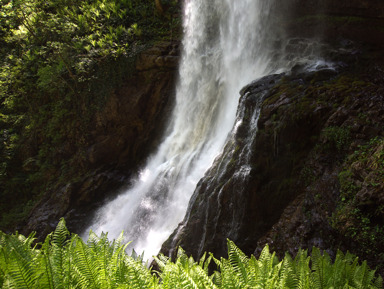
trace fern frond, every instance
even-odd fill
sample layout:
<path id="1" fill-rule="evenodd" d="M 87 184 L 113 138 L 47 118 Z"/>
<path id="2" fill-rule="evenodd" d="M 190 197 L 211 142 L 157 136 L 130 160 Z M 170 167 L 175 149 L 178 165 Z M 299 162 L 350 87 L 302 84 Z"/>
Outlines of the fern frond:
<path id="1" fill-rule="evenodd" d="M 202 269 L 204 266 L 204 265 L 206 258 L 207 254 L 205 251 L 203 255 L 200 259 L 199 261 L 199 265 Z"/>
<path id="2" fill-rule="evenodd" d="M 125 264 L 124 259 L 128 257 L 127 256 L 125 252 L 126 249 L 129 244 L 121 245 L 119 241 L 118 243 L 114 244 L 115 248 L 113 254 L 109 263 L 109 270 L 111 275 L 112 275 L 111 279 L 113 279 L 117 284 L 124 283 L 126 279 L 126 277 L 128 270 L 126 265 Z"/>
<path id="3" fill-rule="evenodd" d="M 268 282 L 270 282 L 269 278 L 273 279 L 274 267 L 274 266 L 278 264 L 278 260 L 275 254 L 275 252 L 271 254 L 269 250 L 269 246 L 267 244 L 262 251 L 259 258 L 258 263 L 259 269 L 257 281 L 257 286 L 265 287 L 268 286 Z"/>
<path id="4" fill-rule="evenodd" d="M 97 265 L 92 257 L 91 250 L 83 241 L 78 235 L 75 239 L 76 239 L 74 250 L 74 263 L 73 265 L 76 269 L 77 273 L 79 276 L 80 287 L 81 286 L 85 288 L 86 287 L 92 286 L 97 288 L 99 286 L 98 277 L 98 270 Z"/>
<path id="5" fill-rule="evenodd" d="M 298 286 L 298 280 L 294 272 L 292 263 L 293 261 L 290 255 L 287 253 L 283 259 L 280 271 L 280 277 L 277 288 L 297 288 Z"/>
<path id="6" fill-rule="evenodd" d="M 369 280 L 369 276 L 368 267 L 366 261 L 364 261 L 361 266 L 357 267 L 355 271 L 353 282 L 354 285 L 358 288 L 363 288 L 367 287 L 367 284 L 372 280 Z"/>
<path id="7" fill-rule="evenodd" d="M 49 234 L 48 234 L 43 244 L 39 254 L 38 255 L 38 261 L 37 263 L 41 266 L 38 266 L 37 271 L 38 277 L 39 275 L 37 282 L 38 286 L 42 288 L 55 288 L 53 267 L 51 263 L 50 256 L 50 242 L 52 234 L 53 233 Z"/>
<path id="8" fill-rule="evenodd" d="M 199 287 L 197 283 L 195 281 L 190 275 L 188 271 L 182 270 L 180 270 L 180 275 L 179 279 L 180 281 L 180 285 L 176 288 L 184 288 L 199 289 Z"/>
<path id="9" fill-rule="evenodd" d="M 188 258 L 182 248 L 178 253 L 178 257 L 175 264 L 179 267 L 178 273 L 179 271 L 183 280 L 181 280 L 181 285 L 187 288 L 196 288 L 207 289 L 205 288 L 217 289 L 216 285 L 213 283 L 212 279 L 208 274 L 208 267 L 211 260 L 213 257 L 211 254 L 206 260 L 206 255 L 205 253 L 197 264 L 192 257 Z"/>
<path id="10" fill-rule="evenodd" d="M 207 274 L 206 270 L 204 270 L 201 266 L 197 265 L 195 265 L 194 268 L 193 273 L 194 271 L 194 279 L 199 280 L 200 288 L 205 288 L 216 289 L 218 288 L 213 281 L 213 275 L 212 277 Z"/>
<path id="11" fill-rule="evenodd" d="M 180 274 L 179 270 L 180 270 L 179 266 L 178 266 L 172 262 L 168 262 L 160 274 L 160 279 L 161 277 L 162 282 L 161 284 L 163 289 L 167 289 L 180 288 Z"/>
<path id="12" fill-rule="evenodd" d="M 247 269 L 248 263 L 249 261 L 247 257 L 233 242 L 228 239 L 227 240 L 228 254 L 228 258 L 230 263 L 232 266 L 233 270 L 237 273 L 239 280 L 240 284 L 238 285 L 242 286 L 245 286 L 248 282 L 248 274 Z"/>
<path id="13" fill-rule="evenodd" d="M 222 281 L 221 287 L 224 288 L 241 288 L 241 282 L 239 279 L 237 272 L 235 272 L 232 266 L 229 261 L 223 258 L 222 258 L 220 263 L 221 263 L 220 269 L 221 271 L 221 283 Z"/>
<path id="14" fill-rule="evenodd" d="M 69 232 L 66 226 L 66 224 L 64 218 L 61 218 L 56 228 L 53 233 L 52 238 L 52 245 L 54 245 L 58 247 L 63 248 L 66 242 L 69 235 Z"/>
<path id="15" fill-rule="evenodd" d="M 307 250 L 300 250 L 296 256 L 294 260 L 294 271 L 298 279 L 298 289 L 305 289 L 312 288 L 313 286 L 313 281 L 311 277 L 311 271 L 309 266 L 310 258 L 308 255 Z"/>
<path id="16" fill-rule="evenodd" d="M 378 277 L 375 279 L 374 284 L 375 287 L 380 289 L 383 288 L 383 280 L 381 276 L 379 274 Z"/>
<path id="17" fill-rule="evenodd" d="M 330 275 L 330 280 L 329 285 L 335 288 L 338 288 L 342 286 L 347 283 L 346 272 L 346 267 L 349 261 L 348 260 L 350 259 L 346 259 L 343 253 L 339 250 L 338 249 L 332 268 L 332 272 Z"/>
<path id="18" fill-rule="evenodd" d="M 328 284 L 330 281 L 331 274 L 330 273 L 332 270 L 331 263 L 331 259 L 327 253 L 321 254 L 320 250 L 318 248 L 314 247 L 313 246 L 311 256 L 313 275 L 312 273 L 314 285 L 318 288 L 328 288 Z"/>
<path id="19" fill-rule="evenodd" d="M 164 269 L 169 261 L 169 258 L 163 255 L 164 254 L 159 254 L 159 255 L 154 257 L 154 259 L 161 270 L 164 271 Z"/>
<path id="20" fill-rule="evenodd" d="M 258 283 L 257 281 L 259 277 L 260 273 L 260 269 L 258 260 L 256 260 L 255 256 L 252 255 L 249 261 L 248 266 L 248 270 L 249 280 L 248 284 L 252 287 L 256 287 Z"/>
<path id="21" fill-rule="evenodd" d="M 222 283 L 222 276 L 220 272 L 215 270 L 212 276 L 212 280 L 216 287 L 223 288 Z M 215 258 L 212 253 L 210 253 L 210 257 L 214 262 L 219 270 L 222 266 L 221 261 Z"/>
<path id="22" fill-rule="evenodd" d="M 68 246 L 69 242 L 68 238 L 70 234 L 66 226 L 65 219 L 61 218 L 55 230 L 52 235 L 50 250 L 46 246 L 44 251 L 50 253 L 51 264 L 53 268 L 53 275 L 54 283 L 55 287 L 60 288 L 64 288 L 68 286 L 68 277 L 69 271 L 68 264 L 69 260 L 68 251 Z"/>
<path id="23" fill-rule="evenodd" d="M 150 272 L 145 266 L 141 260 L 140 259 L 136 260 L 129 256 L 123 259 L 127 266 L 127 277 L 129 281 L 130 288 L 138 288 L 136 289 L 147 288 L 151 284 L 153 277 Z"/>
<path id="24" fill-rule="evenodd" d="M 212 281 L 214 285 L 218 288 L 223 288 L 222 283 L 221 277 L 221 273 L 217 271 L 214 271 L 214 272 L 211 277 L 212 277 Z"/>
<path id="25" fill-rule="evenodd" d="M 34 240 L 34 233 L 30 234 L 27 238 L 17 233 L 13 235 L 9 235 L 3 234 L 1 240 L 2 238 L 1 254 L 2 258 L 1 262 L 4 266 L 2 270 L 5 277 L 11 285 L 17 288 L 32 288 L 36 285 L 38 268 L 37 258 L 39 251 L 33 250 L 31 246 Z"/>

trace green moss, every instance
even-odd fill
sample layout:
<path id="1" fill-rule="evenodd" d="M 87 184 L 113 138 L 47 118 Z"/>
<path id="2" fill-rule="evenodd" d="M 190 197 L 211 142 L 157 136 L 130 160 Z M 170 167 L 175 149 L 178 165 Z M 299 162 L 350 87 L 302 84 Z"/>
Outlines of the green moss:
<path id="1" fill-rule="evenodd" d="M 346 150 L 349 146 L 351 142 L 351 137 L 350 128 L 346 127 L 340 127 L 332 126 L 324 129 L 322 133 L 322 137 L 325 142 L 324 148 L 325 146 L 326 150 L 335 150 L 339 152 Z"/>
<path id="2" fill-rule="evenodd" d="M 313 168 L 312 168 L 308 166 L 304 166 L 300 172 L 299 177 L 300 182 L 302 182 L 304 186 L 307 186 L 314 182 L 316 179 L 316 177 L 314 173 Z"/>
<path id="3" fill-rule="evenodd" d="M 384 256 L 381 255 L 384 244 L 384 216 L 383 211 L 384 205 L 379 197 L 384 181 L 384 139 L 380 138 L 374 138 L 367 144 L 358 148 L 355 152 L 350 155 L 344 165 L 343 170 L 339 173 L 340 193 L 340 199 L 336 210 L 331 219 L 332 226 L 343 235 L 348 238 L 353 238 L 353 242 L 357 244 L 357 251 L 366 256 L 382 256 L 378 263 L 384 263 Z M 363 188 L 370 191 L 370 199 L 366 199 L 356 198 Z"/>

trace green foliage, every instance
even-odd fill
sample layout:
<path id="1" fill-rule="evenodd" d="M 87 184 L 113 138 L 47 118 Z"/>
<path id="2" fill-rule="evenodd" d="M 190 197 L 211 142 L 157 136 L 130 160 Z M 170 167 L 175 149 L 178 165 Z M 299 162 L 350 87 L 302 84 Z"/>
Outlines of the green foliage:
<path id="1" fill-rule="evenodd" d="M 343 235 L 357 244 L 356 252 L 366 257 L 374 258 L 380 266 L 384 266 L 384 257 L 382 250 L 384 243 L 383 209 L 384 205 L 381 195 L 384 187 L 384 140 L 381 138 L 375 138 L 365 145 L 358 147 L 356 151 L 349 156 L 344 165 L 343 170 L 339 173 L 340 193 L 340 200 L 337 208 L 331 219 L 331 223 L 334 228 Z"/>
<path id="2" fill-rule="evenodd" d="M 29 201 L 36 202 L 49 187 L 66 182 L 75 177 L 75 173 L 70 175 L 71 168 L 76 166 L 76 176 L 87 169 L 83 157 L 85 148 L 89 141 L 89 132 L 94 122 L 94 114 L 102 108 L 109 95 L 121 84 L 123 79 L 133 73 L 136 55 L 155 41 L 172 36 L 179 24 L 176 19 L 170 20 L 156 14 L 154 0 L 47 0 L 0 0 L 0 196 L 2 200 L 0 207 L 0 228 L 10 229 L 29 212 L 20 211 L 19 204 Z M 169 12 L 176 13 L 177 5 L 173 0 Z"/>
<path id="3" fill-rule="evenodd" d="M 125 252 L 126 245 L 122 244 L 122 236 L 113 242 L 108 241 L 106 234 L 99 237 L 91 232 L 86 244 L 78 235 L 73 235 L 69 239 L 69 233 L 65 226 L 65 221 L 61 220 L 54 232 L 48 235 L 41 246 L 30 247 L 33 242 L 33 234 L 27 238 L 19 234 L 11 235 L 0 233 L 0 279 L 2 288 L 121 288 L 128 283 L 130 288 L 149 288 L 154 278 L 141 259 L 128 256 Z"/>
<path id="4" fill-rule="evenodd" d="M 346 150 L 351 141 L 350 133 L 350 129 L 345 127 L 338 127 L 332 126 L 324 129 L 322 133 L 322 137 L 326 143 L 325 146 L 328 149 L 333 149 L 339 152 Z"/>
<path id="5" fill-rule="evenodd" d="M 77 234 L 70 237 L 63 218 L 54 232 L 48 235 L 43 244 L 32 246 L 34 239 L 33 234 L 26 238 L 20 234 L 8 235 L 0 232 L 0 287 L 5 288 L 192 288 L 211 289 L 226 288 L 348 288 L 382 288 L 382 278 L 375 276 L 375 271 L 369 269 L 366 263 L 358 264 L 358 258 L 348 253 L 345 255 L 339 251 L 333 263 L 327 253 L 322 254 L 318 248 L 312 248 L 312 256 L 308 256 L 307 251 L 301 250 L 294 259 L 287 254 L 281 262 L 266 246 L 257 260 L 253 255 L 250 259 L 232 242 L 228 240 L 228 259 L 222 258 L 218 260 L 211 254 L 206 254 L 197 262 L 180 248 L 175 263 L 162 254 L 155 258 L 161 272 L 154 272 L 144 264 L 142 259 L 127 255 L 125 251 L 127 244 L 122 244 L 122 235 L 116 240 L 109 242 L 105 233 L 98 237 L 92 231 L 86 244 Z M 209 266 L 213 260 L 217 270 L 210 274 Z"/>

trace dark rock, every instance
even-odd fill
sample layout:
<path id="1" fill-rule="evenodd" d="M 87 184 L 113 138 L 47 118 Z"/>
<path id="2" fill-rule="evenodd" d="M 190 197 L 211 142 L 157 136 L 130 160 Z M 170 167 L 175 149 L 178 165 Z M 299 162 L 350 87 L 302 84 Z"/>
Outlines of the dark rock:
<path id="1" fill-rule="evenodd" d="M 128 178 L 139 166 L 158 143 L 167 118 L 173 106 L 175 81 L 178 58 L 178 42 L 161 42 L 145 51 L 139 56 L 136 64 L 137 70 L 123 85 L 110 95 L 102 111 L 97 112 L 94 116 L 94 126 L 90 129 L 89 146 L 83 156 L 86 175 L 77 177 L 78 181 L 61 186 L 48 189 L 44 197 L 33 209 L 26 224 L 22 226 L 23 233 L 28 234 L 32 231 L 37 231 L 41 238 L 54 229 L 60 218 L 65 216 L 68 226 L 73 232 L 80 233 L 96 208 L 107 198 L 113 196 L 122 187 L 128 185 Z"/>
<path id="2" fill-rule="evenodd" d="M 280 79 L 283 75 L 284 74 L 272 74 L 274 75 L 269 75 L 256 80 L 245 86 L 240 90 L 240 95 L 243 96 L 248 93 L 252 94 L 256 94 L 265 90 L 272 88 Z"/>
<path id="3" fill-rule="evenodd" d="M 341 41 L 345 44 L 349 44 L 347 39 L 367 43 L 384 45 L 384 37 L 381 37 L 384 24 L 384 5 L 382 1 L 378 0 L 368 0 L 364 1 L 356 0 L 351 1 L 347 0 L 336 1 L 328 0 L 315 1 L 299 0 L 287 0 L 275 7 L 275 14 L 278 15 L 280 23 L 286 28 L 286 32 L 292 37 L 311 38 L 321 38 L 330 41 Z"/>
<path id="4" fill-rule="evenodd" d="M 357 253 L 369 261 L 371 266 L 384 264 L 384 259 L 373 257 L 379 254 L 382 242 L 377 240 L 370 251 L 358 250 L 359 240 L 354 241 L 345 233 L 350 227 L 337 228 L 331 218 L 341 210 L 340 197 L 341 190 L 339 175 L 348 164 L 346 160 L 362 145 L 383 132 L 384 120 L 381 114 L 384 103 L 383 94 L 378 94 L 383 83 L 374 81 L 384 76 L 382 68 L 373 69 L 372 59 L 364 62 L 359 59 L 335 70 L 324 69 L 319 71 L 305 72 L 299 67 L 286 76 L 269 76 L 244 87 L 241 92 L 237 124 L 241 123 L 227 144 L 222 154 L 199 183 L 190 201 L 188 211 L 183 221 L 163 245 L 161 252 L 174 257 L 175 249 L 179 246 L 197 259 L 207 250 L 218 256 L 226 256 L 226 238 L 232 239 L 246 254 L 258 254 L 266 243 L 282 257 L 288 252 L 294 255 L 299 248 L 319 247 L 334 257 L 337 248 Z M 354 170 L 353 176 L 362 178 L 353 185 L 360 188 L 356 193 L 356 209 L 362 212 L 376 213 L 370 220 L 371 224 L 382 224 L 378 212 L 383 200 L 383 189 L 374 179 L 373 172 L 367 172 L 366 166 L 359 165 Z M 255 99 L 263 98 L 256 137 L 250 128 L 251 116 L 257 107 Z M 373 94 L 377 98 L 374 106 L 370 100 Z"/>
<path id="5" fill-rule="evenodd" d="M 103 165 L 132 168 L 136 166 L 158 143 L 161 132 L 173 105 L 174 90 L 178 57 L 170 54 L 174 54 L 178 43 L 170 42 L 163 42 L 156 47 L 143 52 L 139 58 L 136 65 L 139 71 L 112 95 L 109 98 L 104 110 L 95 116 L 95 126 L 92 132 L 94 143 L 89 147 L 87 159 L 92 167 Z M 152 59 L 153 63 L 147 63 Z"/>
<path id="6" fill-rule="evenodd" d="M 283 75 L 272 75 L 260 79 L 243 88 L 238 111 L 238 117 L 242 117 L 240 127 L 235 131 L 234 140 L 229 142 L 220 158 L 216 160 L 214 165 L 200 182 L 190 202 L 187 215 L 176 231 L 164 245 L 162 252 L 172 255 L 176 246 L 181 246 L 188 253 L 193 254 L 197 259 L 205 251 L 209 251 L 219 255 L 225 255 L 226 249 L 226 238 L 230 238 L 244 250 L 248 253 L 252 252 L 257 241 L 279 217 L 283 209 L 294 197 L 300 193 L 300 187 L 294 187 L 294 176 L 298 173 L 303 158 L 314 144 L 306 135 L 315 135 L 324 121 L 321 110 L 316 106 L 318 113 L 303 112 L 296 118 L 289 115 L 295 112 L 297 96 L 279 92 Z M 259 107 L 251 99 L 264 99 L 258 124 L 259 130 L 256 138 L 250 126 L 254 119 L 250 118 Z M 202 234 L 195 234 L 198 229 Z M 271 121 L 273 115 L 278 116 Z"/>

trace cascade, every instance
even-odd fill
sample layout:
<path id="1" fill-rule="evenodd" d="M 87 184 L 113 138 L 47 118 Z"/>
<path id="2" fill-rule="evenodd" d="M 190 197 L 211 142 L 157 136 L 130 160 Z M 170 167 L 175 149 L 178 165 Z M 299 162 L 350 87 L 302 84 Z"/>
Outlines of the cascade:
<path id="1" fill-rule="evenodd" d="M 197 184 L 222 150 L 234 124 L 240 89 L 249 82 L 271 71 L 271 49 L 273 32 L 269 29 L 271 21 L 270 11 L 273 1 L 261 0 L 186 0 L 184 7 L 184 30 L 183 51 L 179 71 L 179 80 L 176 90 L 176 103 L 162 142 L 155 153 L 149 158 L 148 162 L 130 188 L 102 207 L 86 232 L 91 229 L 97 233 L 107 232 L 110 239 L 115 238 L 124 230 L 127 241 L 134 241 L 131 245 L 139 253 L 144 252 L 146 258 L 158 253 L 161 245 L 173 231 L 186 213 L 188 202 Z"/>

